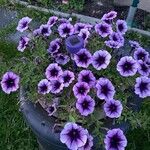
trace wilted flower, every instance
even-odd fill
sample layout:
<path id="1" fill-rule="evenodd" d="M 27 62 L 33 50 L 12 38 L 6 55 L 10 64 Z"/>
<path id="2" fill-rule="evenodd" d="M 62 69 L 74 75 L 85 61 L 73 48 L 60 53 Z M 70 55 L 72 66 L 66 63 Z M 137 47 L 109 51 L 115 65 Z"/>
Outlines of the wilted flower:
<path id="1" fill-rule="evenodd" d="M 18 90 L 19 86 L 20 77 L 13 72 L 9 71 L 10 72 L 6 72 L 3 76 L 1 81 L 1 85 L 2 89 L 5 93 L 10 94 L 12 92 L 14 92 Z"/>
<path id="2" fill-rule="evenodd" d="M 44 95 L 49 93 L 51 89 L 50 90 L 51 86 L 50 88 L 50 82 L 46 79 L 42 79 L 38 84 L 38 93 L 43 94 L 44 94 Z"/>
<path id="3" fill-rule="evenodd" d="M 50 81 L 50 90 L 51 88 L 50 92 L 54 94 L 60 93 L 63 89 L 64 87 L 63 81 L 60 77 L 59 79 L 53 80 Z"/>
<path id="4" fill-rule="evenodd" d="M 122 45 L 122 43 L 113 41 L 111 40 L 107 40 L 109 41 L 105 41 L 106 46 L 111 47 L 109 48 L 117 49 L 121 47 Z"/>
<path id="5" fill-rule="evenodd" d="M 75 78 L 75 77 L 74 73 L 68 70 L 65 70 L 62 75 L 61 77 L 63 81 L 64 87 L 68 87 L 73 81 Z"/>
<path id="6" fill-rule="evenodd" d="M 57 22 L 58 18 L 57 16 L 54 16 L 50 17 L 47 23 L 49 26 L 52 26 Z"/>
<path id="7" fill-rule="evenodd" d="M 62 23 L 58 28 L 59 35 L 62 37 L 66 37 L 66 36 L 74 34 L 74 28 L 72 24 L 68 23 Z"/>
<path id="8" fill-rule="evenodd" d="M 93 87 L 95 85 L 96 81 L 96 79 L 93 74 L 90 70 L 82 70 L 78 75 L 78 82 L 85 82 L 90 86 L 88 87 Z"/>
<path id="9" fill-rule="evenodd" d="M 77 66 L 80 67 L 86 68 L 91 64 L 91 60 L 92 56 L 90 52 L 86 49 L 81 49 L 78 53 L 74 55 L 74 61 L 75 61 Z"/>
<path id="10" fill-rule="evenodd" d="M 146 61 L 148 59 L 149 55 L 149 53 L 144 49 L 140 47 L 139 48 L 138 47 L 134 53 L 134 59 L 139 60 L 141 60 Z"/>
<path id="11" fill-rule="evenodd" d="M 134 76 L 136 74 L 138 66 L 137 61 L 135 60 L 130 56 L 124 56 L 126 57 L 122 57 L 118 63 L 117 65 L 117 69 L 122 76 L 126 77 L 130 76 Z"/>
<path id="12" fill-rule="evenodd" d="M 89 96 L 88 95 L 84 97 L 82 97 L 77 99 L 76 106 L 76 107 L 80 113 L 80 114 L 84 116 L 88 116 L 89 114 L 93 113 L 95 105 L 95 101 Z"/>
<path id="13" fill-rule="evenodd" d="M 33 31 L 33 36 L 35 36 L 35 37 L 40 35 L 41 33 L 41 32 L 40 28 L 38 28 Z"/>
<path id="14" fill-rule="evenodd" d="M 73 87 L 74 96 L 77 98 L 85 97 L 90 90 L 90 89 L 89 85 L 85 82 L 80 82 L 76 83 Z"/>
<path id="15" fill-rule="evenodd" d="M 52 32 L 50 26 L 46 24 L 42 24 L 40 27 L 40 31 L 41 35 L 46 36 L 50 36 L 51 32 Z"/>
<path id="16" fill-rule="evenodd" d="M 33 20 L 31 18 L 27 17 L 23 17 L 18 23 L 18 25 L 16 29 L 21 32 L 22 32 L 28 29 L 28 24 Z"/>
<path id="17" fill-rule="evenodd" d="M 103 22 L 104 23 L 100 23 L 95 25 L 95 29 L 96 33 L 97 33 L 104 38 L 105 37 L 106 37 L 111 34 L 112 34 L 113 31 L 111 25 L 108 24 Z"/>
<path id="18" fill-rule="evenodd" d="M 70 60 L 70 57 L 67 55 L 59 54 L 57 55 L 56 56 L 55 61 L 59 64 L 63 65 L 67 64 Z"/>
<path id="19" fill-rule="evenodd" d="M 136 41 L 134 41 L 130 40 L 129 43 L 132 48 L 136 49 L 140 47 L 140 44 Z"/>
<path id="20" fill-rule="evenodd" d="M 50 53 L 54 53 L 58 52 L 58 51 L 60 47 L 60 46 L 57 41 L 53 40 L 55 41 L 51 41 L 49 46 L 48 51 Z"/>
<path id="21" fill-rule="evenodd" d="M 117 12 L 115 11 L 111 11 L 108 13 L 104 14 L 101 20 L 105 22 L 106 20 L 106 22 L 109 21 L 110 21 L 117 17 Z"/>
<path id="22" fill-rule="evenodd" d="M 93 144 L 93 137 L 89 134 L 87 134 L 87 140 L 85 145 L 77 149 L 80 150 L 92 150 Z"/>
<path id="23" fill-rule="evenodd" d="M 63 72 L 60 66 L 59 67 L 57 63 L 53 63 L 49 65 L 46 69 L 46 70 L 45 74 L 47 79 L 50 80 L 57 80 L 63 73 Z"/>
<path id="24" fill-rule="evenodd" d="M 61 142 L 67 145 L 68 149 L 75 150 L 79 150 L 77 149 L 85 145 L 87 141 L 87 137 L 88 133 L 87 130 L 86 130 L 80 126 L 75 123 L 70 123 L 72 122 L 68 123 L 67 123 L 64 128 L 61 132 L 60 134 L 60 138 Z"/>
<path id="25" fill-rule="evenodd" d="M 90 33 L 87 29 L 84 29 L 80 30 L 80 31 L 78 35 L 79 36 L 81 37 L 86 41 L 90 35 Z"/>
<path id="26" fill-rule="evenodd" d="M 106 78 L 99 78 L 99 81 L 98 79 L 96 86 L 98 99 L 99 98 L 103 100 L 108 100 L 113 99 L 115 93 L 115 89 L 113 85 L 110 80 L 109 80 Z"/>
<path id="27" fill-rule="evenodd" d="M 150 96 L 150 78 L 143 76 L 145 77 L 140 77 L 136 78 L 135 91 L 136 94 L 140 96 L 138 97 L 144 98 Z"/>
<path id="28" fill-rule="evenodd" d="M 18 51 L 23 52 L 24 52 L 24 51 L 26 48 L 30 40 L 28 37 L 24 36 L 22 38 L 21 36 L 19 43 L 18 48 L 17 46 Z"/>
<path id="29" fill-rule="evenodd" d="M 106 101 L 106 103 L 104 105 L 104 110 L 106 114 L 106 116 L 110 117 L 111 118 L 116 118 L 120 117 L 123 109 L 123 107 L 120 101 L 116 100 L 112 100 L 114 99 Z"/>
<path id="30" fill-rule="evenodd" d="M 108 131 L 106 136 L 105 137 L 104 141 L 105 145 L 105 149 L 108 150 L 125 150 L 125 148 L 127 145 L 127 140 L 122 130 L 118 128 L 114 129 Z"/>
<path id="31" fill-rule="evenodd" d="M 146 64 L 147 63 L 142 61 L 142 60 L 139 60 L 138 63 L 139 67 L 138 68 L 138 73 L 143 76 L 149 76 L 150 72 L 150 67 Z"/>
<path id="32" fill-rule="evenodd" d="M 47 113 L 48 111 L 48 116 L 52 116 L 57 110 L 56 108 L 56 104 L 51 104 L 53 105 L 49 105 L 46 109 Z"/>
<path id="33" fill-rule="evenodd" d="M 125 20 L 117 20 L 116 24 L 117 28 L 117 31 L 121 33 L 121 34 L 125 34 L 126 33 L 128 29 L 127 24 Z"/>
<path id="34" fill-rule="evenodd" d="M 92 60 L 92 64 L 94 68 L 98 70 L 105 69 L 106 69 L 110 62 L 111 57 L 110 53 L 109 53 L 105 50 L 98 50 L 100 51 L 96 51 L 93 55 Z"/>

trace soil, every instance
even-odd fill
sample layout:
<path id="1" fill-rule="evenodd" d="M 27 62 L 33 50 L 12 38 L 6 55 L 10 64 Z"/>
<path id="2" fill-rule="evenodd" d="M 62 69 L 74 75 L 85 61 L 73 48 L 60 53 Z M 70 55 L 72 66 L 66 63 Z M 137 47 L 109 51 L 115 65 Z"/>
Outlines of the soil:
<path id="1" fill-rule="evenodd" d="M 129 7 L 125 6 L 114 6 L 113 1 L 114 0 L 85 0 L 85 4 L 83 10 L 81 11 L 71 10 L 67 10 L 68 13 L 74 12 L 89 16 L 93 17 L 100 18 L 104 15 L 103 14 L 112 10 L 113 10 L 117 11 L 118 15 L 118 18 L 122 19 L 126 19 L 128 13 Z M 150 13 L 147 12 L 139 9 L 138 10 L 135 17 L 134 21 L 133 26 L 141 29 L 150 31 L 150 23 L 149 25 L 150 19 Z M 62 5 L 62 0 L 53 0 L 54 3 L 52 7 L 50 8 L 62 11 L 60 6 Z M 37 0 L 31 0 L 31 3 L 35 5 L 42 6 L 44 6 Z M 29 1 L 27 0 L 22 0 L 25 1 Z"/>

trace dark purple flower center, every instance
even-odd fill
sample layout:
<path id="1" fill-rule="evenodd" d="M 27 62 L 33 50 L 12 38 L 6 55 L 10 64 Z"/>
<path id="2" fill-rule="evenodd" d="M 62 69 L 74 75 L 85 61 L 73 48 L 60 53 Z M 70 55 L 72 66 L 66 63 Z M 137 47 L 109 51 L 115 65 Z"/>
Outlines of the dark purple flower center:
<path id="1" fill-rule="evenodd" d="M 114 17 L 114 14 L 112 13 L 108 14 L 107 17 L 108 19 Z"/>
<path id="2" fill-rule="evenodd" d="M 51 51 L 53 52 L 57 50 L 57 45 L 55 43 L 52 47 L 52 50 Z"/>
<path id="3" fill-rule="evenodd" d="M 115 35 L 112 36 L 113 41 L 118 41 L 118 37 Z"/>
<path id="4" fill-rule="evenodd" d="M 114 136 L 110 138 L 110 147 L 115 149 L 118 150 L 120 149 L 118 148 L 120 144 L 121 139 L 120 138 L 116 133 Z"/>
<path id="5" fill-rule="evenodd" d="M 142 65 L 141 63 L 141 70 L 145 72 L 149 71 L 148 70 L 148 66 L 147 65 L 143 63 Z"/>
<path id="6" fill-rule="evenodd" d="M 43 92 L 47 91 L 48 88 L 46 84 L 42 85 L 40 88 L 41 92 Z"/>
<path id="7" fill-rule="evenodd" d="M 141 82 L 139 86 L 140 91 L 142 92 L 148 89 L 148 86 L 147 88 L 148 84 L 149 83 L 143 82 Z"/>
<path id="8" fill-rule="evenodd" d="M 110 90 L 107 85 L 102 85 L 101 88 L 101 93 L 105 94 L 103 95 L 108 95 L 108 94 Z"/>
<path id="9" fill-rule="evenodd" d="M 85 27 L 80 25 L 77 27 L 77 31 L 81 32 L 79 31 Z"/>
<path id="10" fill-rule="evenodd" d="M 52 77 L 53 76 L 57 76 L 58 74 L 58 70 L 55 68 L 54 68 L 50 71 Z"/>
<path id="11" fill-rule="evenodd" d="M 55 20 L 53 18 L 50 22 L 50 26 L 51 25 L 55 23 Z"/>
<path id="12" fill-rule="evenodd" d="M 102 56 L 99 55 L 97 59 L 96 58 L 96 62 L 99 64 L 97 65 L 101 65 L 105 63 L 105 58 L 106 57 Z"/>
<path id="13" fill-rule="evenodd" d="M 22 28 L 25 28 L 27 26 L 28 22 L 26 21 L 25 20 L 22 24 Z"/>
<path id="14" fill-rule="evenodd" d="M 80 131 L 79 131 L 76 129 L 72 129 L 68 134 L 68 135 L 70 138 L 71 142 L 75 140 L 76 142 L 79 138 L 80 140 Z"/>
<path id="15" fill-rule="evenodd" d="M 54 106 L 50 106 L 49 105 L 48 110 L 50 113 L 54 112 L 55 109 Z"/>
<path id="16" fill-rule="evenodd" d="M 87 36 L 84 32 L 82 35 L 83 40 L 84 38 L 85 40 Z"/>
<path id="17" fill-rule="evenodd" d="M 13 87 L 15 85 L 14 80 L 15 79 L 9 78 L 6 80 L 6 84 L 8 88 L 11 87 Z"/>
<path id="18" fill-rule="evenodd" d="M 100 29 L 102 33 L 107 33 L 107 27 L 103 25 L 102 26 L 101 24 Z"/>
<path id="19" fill-rule="evenodd" d="M 123 31 L 124 27 L 122 23 L 118 25 L 118 27 L 119 31 Z"/>
<path id="20" fill-rule="evenodd" d="M 70 81 L 71 77 L 68 75 L 67 75 L 63 77 L 64 83 L 68 83 Z"/>
<path id="21" fill-rule="evenodd" d="M 109 107 L 109 109 L 112 113 L 117 111 L 117 106 L 115 104 L 111 104 Z"/>
<path id="22" fill-rule="evenodd" d="M 63 29 L 63 31 L 64 33 L 69 34 L 70 32 L 70 28 L 66 27 Z"/>
<path id="23" fill-rule="evenodd" d="M 82 78 L 82 82 L 84 82 L 88 83 L 92 80 L 91 79 L 90 77 L 88 73 L 87 75 L 83 75 Z"/>
<path id="24" fill-rule="evenodd" d="M 85 100 L 82 102 L 82 108 L 84 109 L 88 109 L 89 107 L 89 102 Z"/>
<path id="25" fill-rule="evenodd" d="M 48 33 L 48 28 L 44 27 L 43 27 L 41 31 L 42 34 L 44 34 Z"/>
<path id="26" fill-rule="evenodd" d="M 62 54 L 61 56 L 60 54 L 59 59 L 64 60 L 65 60 L 65 58 Z"/>
<path id="27" fill-rule="evenodd" d="M 61 84 L 59 81 L 55 81 L 57 82 L 54 84 L 54 89 L 56 90 L 60 88 Z"/>
<path id="28" fill-rule="evenodd" d="M 132 66 L 133 64 L 129 62 L 125 62 L 122 67 L 123 67 L 123 71 L 125 72 L 126 71 L 132 70 Z"/>
<path id="29" fill-rule="evenodd" d="M 80 54 L 78 55 L 80 63 L 81 62 L 87 63 L 87 62 L 89 58 L 85 53 Z"/>
<path id="30" fill-rule="evenodd" d="M 138 55 L 137 53 L 137 59 L 140 60 L 145 60 L 146 54 L 142 52 L 141 51 Z"/>
<path id="31" fill-rule="evenodd" d="M 78 93 L 83 94 L 84 94 L 86 90 L 84 86 L 80 86 L 79 88 L 78 86 Z"/>

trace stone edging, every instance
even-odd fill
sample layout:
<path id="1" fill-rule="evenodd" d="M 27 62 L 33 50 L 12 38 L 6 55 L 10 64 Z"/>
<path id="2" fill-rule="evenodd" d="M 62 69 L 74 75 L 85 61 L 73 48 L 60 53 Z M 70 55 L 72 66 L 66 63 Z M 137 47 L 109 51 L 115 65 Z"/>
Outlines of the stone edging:
<path id="1" fill-rule="evenodd" d="M 87 16 L 75 13 L 70 13 L 72 14 L 66 13 L 65 13 L 58 11 L 50 9 L 40 7 L 32 5 L 31 5 L 27 2 L 26 2 L 19 0 L 12 0 L 13 2 L 24 6 L 28 8 L 37 10 L 42 12 L 51 13 L 57 16 L 68 18 L 71 17 L 75 17 L 81 21 L 82 22 L 90 23 L 91 24 L 95 24 L 101 22 L 101 20 L 97 18 Z M 141 30 L 143 29 L 133 28 L 129 27 L 129 30 L 132 31 L 137 32 L 139 33 L 150 37 L 150 33 L 149 31 Z"/>

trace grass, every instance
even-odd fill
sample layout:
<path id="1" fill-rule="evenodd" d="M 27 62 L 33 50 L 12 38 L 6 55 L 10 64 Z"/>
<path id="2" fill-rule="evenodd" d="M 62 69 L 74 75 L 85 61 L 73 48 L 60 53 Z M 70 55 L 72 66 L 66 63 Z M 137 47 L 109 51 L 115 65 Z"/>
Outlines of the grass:
<path id="1" fill-rule="evenodd" d="M 4 94 L 0 88 L 0 140 L 0 150 L 35 150 L 39 149 L 37 144 L 36 139 L 31 131 L 26 125 L 22 117 L 22 114 L 19 112 L 18 95 L 17 93 L 12 93 L 14 94 L 8 95 Z M 146 129 L 140 128 L 138 129 L 130 130 L 127 135 L 128 143 L 128 145 L 127 150 L 149 150 L 150 144 L 150 137 L 149 132 L 150 134 L 150 129 Z M 0 76 L 2 75 L 1 73 L 7 71 L 7 68 L 12 61 L 20 56 L 20 54 L 16 49 L 16 45 L 14 44 L 3 41 L 0 41 L 0 66 L 4 66 L 0 68 Z M 142 43 L 143 46 L 149 47 L 150 45 L 150 39 L 142 36 L 138 34 L 129 33 L 126 38 L 130 37 L 130 39 L 137 40 Z M 14 30 L 14 25 L 12 24 L 7 28 L 0 31 L 0 38 L 6 36 L 6 35 Z M 147 106 L 145 103 L 142 110 L 144 111 L 147 110 L 147 113 L 150 114 L 150 106 L 148 102 Z M 34 19 L 35 18 L 40 15 L 37 12 L 33 13 L 31 10 L 30 15 L 30 17 L 34 15 Z M 25 14 L 29 13 L 28 11 L 24 11 Z M 45 16 L 44 21 L 46 18 Z"/>

